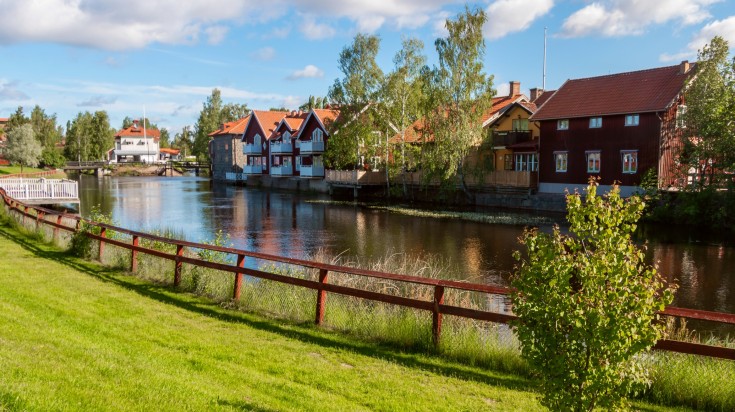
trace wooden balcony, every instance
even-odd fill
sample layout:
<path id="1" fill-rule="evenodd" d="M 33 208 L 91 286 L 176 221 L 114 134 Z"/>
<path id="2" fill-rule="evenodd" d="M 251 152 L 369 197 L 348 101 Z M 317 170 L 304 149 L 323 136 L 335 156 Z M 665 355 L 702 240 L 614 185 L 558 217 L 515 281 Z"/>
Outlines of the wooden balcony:
<path id="1" fill-rule="evenodd" d="M 325 148 L 323 141 L 315 141 L 310 140 L 306 141 L 300 141 L 300 151 L 302 154 L 317 153 L 323 153 Z"/>
<path id="2" fill-rule="evenodd" d="M 293 174 L 293 166 L 292 164 L 288 164 L 286 165 L 276 166 L 272 166 L 270 170 L 270 175 L 273 176 L 292 176 Z"/>
<path id="3" fill-rule="evenodd" d="M 247 175 L 259 175 L 263 173 L 264 166 L 260 165 L 245 165 L 243 168 L 243 173 Z"/>
<path id="4" fill-rule="evenodd" d="M 519 143 L 528 142 L 532 140 L 532 135 L 531 131 L 493 131 L 492 142 L 493 147 L 505 147 Z"/>
<path id="5" fill-rule="evenodd" d="M 293 153 L 293 147 L 291 143 L 281 142 L 272 142 L 270 148 L 271 146 L 270 153 L 273 154 L 288 154 Z"/>
<path id="6" fill-rule="evenodd" d="M 325 171 L 324 166 L 301 165 L 300 170 L 300 177 L 325 177 Z"/>
<path id="7" fill-rule="evenodd" d="M 248 155 L 261 155 L 262 153 L 262 148 L 260 144 L 257 145 L 253 144 L 245 144 L 243 147 L 243 154 Z"/>

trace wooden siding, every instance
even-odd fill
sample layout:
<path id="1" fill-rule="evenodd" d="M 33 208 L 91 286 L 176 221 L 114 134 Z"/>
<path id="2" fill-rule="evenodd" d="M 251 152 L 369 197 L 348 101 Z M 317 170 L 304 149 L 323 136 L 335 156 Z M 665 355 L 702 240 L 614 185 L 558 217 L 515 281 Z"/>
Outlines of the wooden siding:
<path id="1" fill-rule="evenodd" d="M 541 134 L 539 168 L 539 181 L 545 183 L 577 184 L 585 185 L 591 175 L 600 177 L 602 186 L 618 182 L 624 186 L 638 186 L 644 173 L 649 169 L 658 167 L 659 143 L 661 132 L 661 122 L 657 113 L 641 113 L 638 126 L 625 126 L 625 115 L 602 116 L 602 128 L 589 128 L 589 117 L 569 119 L 569 130 L 557 130 L 557 120 L 541 121 Z M 637 172 L 632 174 L 623 174 L 621 150 L 638 150 L 638 163 Z M 586 151 L 600 151 L 600 173 L 587 173 Z M 567 172 L 556 172 L 554 152 L 568 152 Z"/>
<path id="2" fill-rule="evenodd" d="M 258 157 L 264 156 L 266 158 L 266 162 L 265 166 L 263 170 L 263 174 L 269 174 L 270 162 L 269 143 L 266 139 L 270 136 L 266 136 L 264 132 L 255 118 L 251 117 L 251 120 L 243 135 L 242 139 L 243 145 L 248 144 L 253 144 L 255 135 L 258 134 L 261 136 L 261 148 L 264 141 L 266 144 L 266 148 L 261 151 L 263 152 L 259 155 L 247 155 L 247 157 Z M 247 164 L 247 158 L 246 159 L 244 164 Z"/>

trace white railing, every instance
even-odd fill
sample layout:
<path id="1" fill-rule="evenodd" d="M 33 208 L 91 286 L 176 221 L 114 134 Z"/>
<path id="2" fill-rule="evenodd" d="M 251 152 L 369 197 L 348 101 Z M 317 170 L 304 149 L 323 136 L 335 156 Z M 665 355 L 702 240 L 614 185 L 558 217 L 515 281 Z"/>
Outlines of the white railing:
<path id="1" fill-rule="evenodd" d="M 324 166 L 301 165 L 300 172 L 300 176 L 305 177 L 325 177 L 325 171 Z"/>
<path id="2" fill-rule="evenodd" d="M 78 182 L 72 180 L 46 179 L 0 179 L 0 185 L 6 192 L 11 197 L 18 200 L 53 200 L 78 199 Z"/>
<path id="3" fill-rule="evenodd" d="M 300 149 L 301 153 L 319 153 L 324 152 L 324 141 L 313 141 L 309 140 L 307 141 L 301 141 L 300 145 Z"/>

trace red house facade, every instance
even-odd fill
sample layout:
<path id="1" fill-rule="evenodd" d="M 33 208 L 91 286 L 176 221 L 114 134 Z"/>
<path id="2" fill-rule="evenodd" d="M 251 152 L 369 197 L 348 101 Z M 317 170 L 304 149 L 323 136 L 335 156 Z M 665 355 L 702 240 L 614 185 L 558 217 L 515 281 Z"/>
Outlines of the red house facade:
<path id="1" fill-rule="evenodd" d="M 585 189 L 590 176 L 599 177 L 602 190 L 607 190 L 616 181 L 621 187 L 621 194 L 627 196 L 639 190 L 642 178 L 650 169 L 656 173 L 660 189 L 679 184 L 674 161 L 682 125 L 677 122 L 677 114 L 686 109 L 680 95 L 692 68 L 687 61 L 679 65 L 582 79 L 567 80 L 539 109 L 530 119 L 540 124 L 539 192 L 558 193 Z"/>

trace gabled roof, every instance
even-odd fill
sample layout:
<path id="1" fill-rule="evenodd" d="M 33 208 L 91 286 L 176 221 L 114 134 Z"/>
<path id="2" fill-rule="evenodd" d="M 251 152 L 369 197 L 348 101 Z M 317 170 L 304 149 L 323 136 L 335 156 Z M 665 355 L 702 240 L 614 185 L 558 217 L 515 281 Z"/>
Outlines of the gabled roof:
<path id="1" fill-rule="evenodd" d="M 268 139 L 276 129 L 280 122 L 289 112 L 281 111 L 272 111 L 252 110 L 248 124 L 243 131 L 243 134 L 249 128 L 251 123 L 256 122 L 258 123 L 263 131 L 265 139 Z"/>
<path id="2" fill-rule="evenodd" d="M 168 148 L 160 148 L 158 152 L 172 155 L 176 155 L 180 154 L 180 149 Z"/>
<path id="3" fill-rule="evenodd" d="M 303 125 L 307 123 L 309 118 L 314 117 L 317 121 L 321 128 L 329 135 L 329 132 L 327 131 L 325 123 L 328 122 L 334 122 L 338 118 L 340 114 L 340 110 L 330 109 L 312 109 L 307 115 L 303 121 Z M 299 138 L 302 131 L 301 129 L 296 133 L 294 134 L 296 138 Z"/>
<path id="4" fill-rule="evenodd" d="M 144 127 L 141 126 L 138 120 L 135 120 L 131 126 L 127 128 L 120 130 L 115 136 L 115 138 L 122 137 L 148 138 L 152 138 L 157 142 L 160 138 L 160 132 L 158 129 L 148 128 L 144 130 Z"/>
<path id="5" fill-rule="evenodd" d="M 241 135 L 244 131 L 247 124 L 249 120 L 250 115 L 235 121 L 229 122 L 224 123 L 219 129 L 209 134 L 208 136 L 213 137 L 224 135 Z"/>
<path id="6" fill-rule="evenodd" d="M 538 109 L 552 97 L 556 91 L 557 90 L 549 90 L 547 91 L 543 91 L 540 96 L 539 96 L 534 100 L 531 103 L 535 104 L 537 108 Z"/>
<path id="7" fill-rule="evenodd" d="M 680 72 L 680 65 L 580 79 L 567 80 L 530 119 L 535 120 L 545 120 L 634 113 L 642 113 L 663 111 L 672 104 L 681 91 L 689 74 Z"/>
<path id="8" fill-rule="evenodd" d="M 484 113 L 481 119 L 483 127 L 491 123 L 506 111 L 512 104 L 527 101 L 526 95 L 521 94 L 510 96 L 502 96 L 493 98 L 491 108 Z M 422 139 L 420 131 L 425 127 L 425 118 L 420 118 L 405 130 L 405 143 L 412 143 L 420 142 Z M 397 143 L 401 141 L 401 135 L 400 132 L 389 140 L 392 143 Z M 433 137 L 427 137 L 426 141 L 433 141 Z"/>

